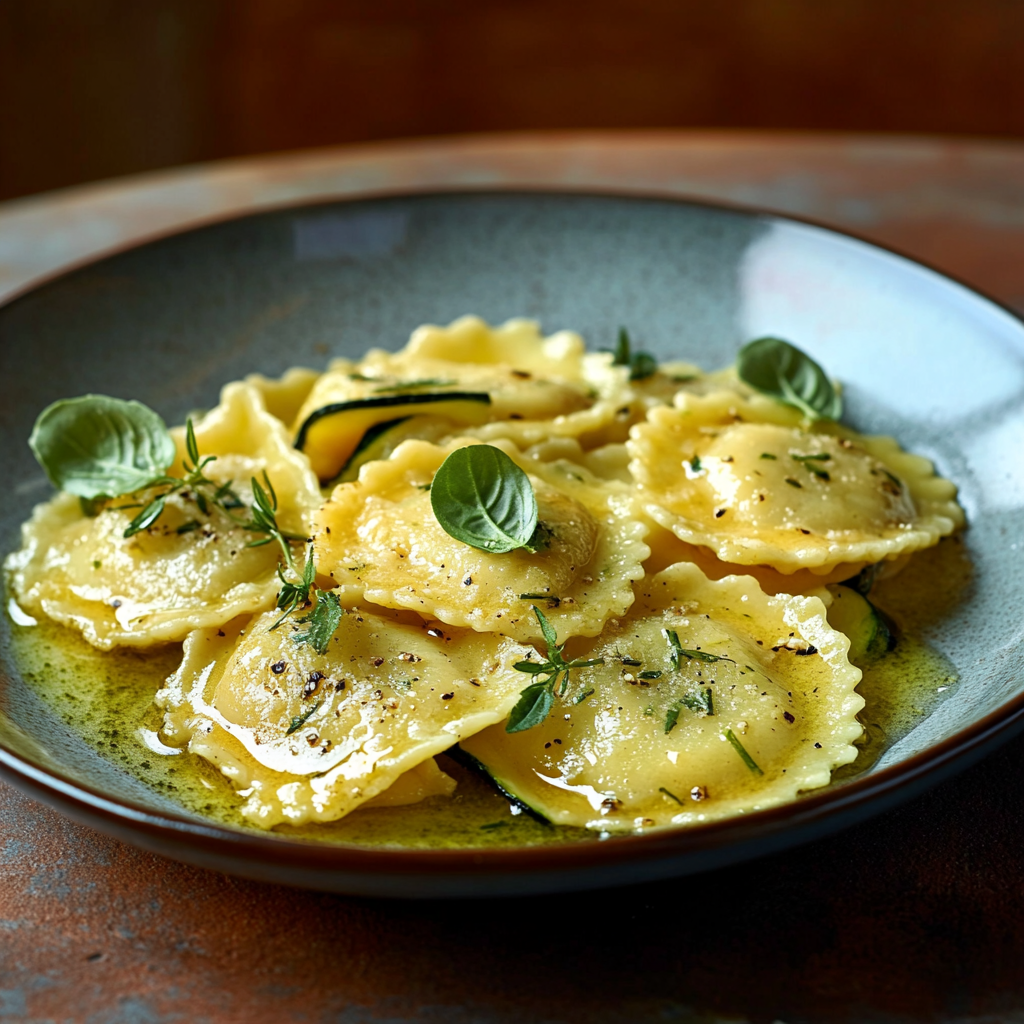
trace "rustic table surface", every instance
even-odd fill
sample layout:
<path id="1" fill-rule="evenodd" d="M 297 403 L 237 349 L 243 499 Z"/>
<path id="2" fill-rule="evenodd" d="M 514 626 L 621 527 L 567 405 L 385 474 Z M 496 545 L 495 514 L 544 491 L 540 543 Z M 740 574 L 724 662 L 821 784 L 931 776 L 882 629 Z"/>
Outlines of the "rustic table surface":
<path id="1" fill-rule="evenodd" d="M 144 1024 L 185 1021 L 483 1024 L 699 1022 L 936 1021 L 976 1024 L 1024 1019 L 1024 741 L 1019 738 L 962 775 L 896 811 L 811 846 L 714 873 L 641 887 L 547 898 L 443 903 L 383 902 L 318 894 L 243 881 L 167 861 L 78 826 L 0 782 L 0 1020 Z M 482 137 L 325 150 L 211 165 L 105 183 L 0 205 L 0 298 L 93 255 L 182 226 L 295 201 L 437 187 L 573 186 L 679 194 L 756 205 L 833 224 L 916 256 L 1024 312 L 1024 145 L 926 139 L 733 133 L 617 133 Z"/>

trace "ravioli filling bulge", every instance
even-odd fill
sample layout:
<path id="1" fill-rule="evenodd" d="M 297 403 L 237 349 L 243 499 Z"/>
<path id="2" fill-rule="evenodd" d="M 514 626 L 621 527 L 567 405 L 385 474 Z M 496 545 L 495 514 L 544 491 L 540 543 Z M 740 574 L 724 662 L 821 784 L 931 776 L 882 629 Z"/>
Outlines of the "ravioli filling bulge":
<path id="1" fill-rule="evenodd" d="M 799 792 L 828 784 L 832 768 L 855 759 L 854 741 L 863 731 L 855 718 L 864 702 L 854 690 L 861 673 L 847 662 L 848 639 L 828 626 L 820 597 L 766 596 L 748 576 L 709 582 L 693 565 L 681 564 L 656 575 L 628 617 L 593 642 L 567 644 L 565 655 L 585 659 L 602 658 L 604 664 L 578 670 L 563 714 L 554 714 L 534 729 L 509 734 L 499 725 L 461 743 L 508 791 L 555 822 L 608 830 L 707 820 L 792 799 Z M 757 768 L 752 770 L 725 735 L 729 730 Z"/>

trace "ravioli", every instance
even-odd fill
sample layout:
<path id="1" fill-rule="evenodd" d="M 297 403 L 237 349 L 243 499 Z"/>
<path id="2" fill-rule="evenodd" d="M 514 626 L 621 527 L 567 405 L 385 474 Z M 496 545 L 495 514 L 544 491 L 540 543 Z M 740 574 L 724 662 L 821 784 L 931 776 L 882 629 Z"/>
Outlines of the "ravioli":
<path id="1" fill-rule="evenodd" d="M 448 418 L 453 426 L 448 436 L 474 436 L 484 440 L 509 439 L 522 448 L 554 436 L 578 438 L 586 449 L 624 439 L 642 404 L 628 384 L 628 369 L 613 365 L 611 354 L 585 353 L 581 337 L 565 330 L 545 338 L 534 321 L 514 320 L 493 328 L 477 317 L 463 317 L 447 327 L 419 327 L 404 350 L 394 354 L 372 349 L 361 362 L 338 361 L 318 380 L 295 420 L 296 444 L 308 454 L 319 477 L 326 482 L 344 471 L 365 439 L 418 413 Z"/>
<path id="2" fill-rule="evenodd" d="M 628 446 L 632 455 L 631 468 L 645 513 L 688 544 L 706 547 L 725 563 L 768 566 L 785 574 L 804 568 L 824 575 L 842 564 L 857 566 L 896 558 L 933 544 L 964 523 L 953 483 L 936 476 L 929 460 L 903 452 L 892 438 L 863 436 L 830 422 L 804 423 L 796 411 L 764 399 L 746 399 L 730 390 L 704 396 L 679 394 L 674 408 L 654 408 L 644 423 L 633 428 Z"/>
<path id="3" fill-rule="evenodd" d="M 854 690 L 862 674 L 848 662 L 849 640 L 828 625 L 822 596 L 766 596 L 751 577 L 734 576 L 715 582 L 684 562 L 649 578 L 628 617 L 606 629 L 599 639 L 566 644 L 565 657 L 603 660 L 603 664 L 575 670 L 570 689 L 552 714 L 540 726 L 510 734 L 499 724 L 459 744 L 511 795 L 555 823 L 611 831 L 674 824 L 692 824 L 772 806 L 829 783 L 831 769 L 854 760 L 861 727 L 855 717 L 865 702 Z"/>
<path id="4" fill-rule="evenodd" d="M 275 613 L 239 620 L 223 630 L 199 630 L 187 638 L 182 666 L 157 697 L 166 710 L 163 734 L 169 744 L 183 746 L 218 765 L 245 799 L 241 813 L 259 827 L 335 820 L 383 793 L 409 772 L 462 739 L 504 718 L 519 696 L 524 676 L 512 666 L 535 651 L 495 633 L 474 634 L 420 622 L 415 625 L 361 609 L 345 613 L 325 655 L 293 639 L 301 626 L 291 619 L 274 631 Z M 401 783 L 406 790 L 450 792 L 450 787 L 420 768 L 420 777 Z"/>
<path id="5" fill-rule="evenodd" d="M 527 460 L 508 442 L 498 444 L 531 478 L 539 509 L 539 522 L 551 536 L 547 547 L 532 554 L 524 550 L 492 555 L 449 537 L 434 517 L 428 491 L 435 472 L 450 452 L 475 442 L 462 439 L 442 447 L 419 441 L 405 441 L 387 461 L 364 465 L 357 482 L 340 484 L 318 513 L 314 541 L 319 569 L 334 579 L 345 603 L 369 602 L 386 607 L 408 609 L 456 626 L 503 633 L 522 641 L 539 640 L 542 634 L 530 606 L 540 604 L 559 635 L 596 635 L 610 618 L 624 613 L 633 602 L 632 580 L 640 579 L 649 550 L 642 540 L 647 528 L 634 517 L 630 489 L 622 483 L 600 479 L 574 463 Z"/>
<path id="6" fill-rule="evenodd" d="M 119 645 L 142 646 L 183 639 L 192 629 L 223 624 L 236 616 L 272 607 L 279 583 L 276 571 L 280 551 L 276 544 L 250 548 L 254 536 L 217 509 L 205 516 L 191 499 L 180 492 L 168 500 L 166 510 L 153 526 L 127 539 L 123 533 L 140 508 L 126 499 L 111 501 L 95 517 L 83 515 L 78 499 L 64 493 L 38 507 L 23 528 L 23 548 L 7 560 L 11 588 L 19 604 L 29 612 L 41 613 L 81 631 L 86 640 L 103 650 Z M 278 521 L 284 531 L 307 535 L 321 495 L 305 458 L 291 447 L 285 426 L 265 411 L 260 394 L 249 385 L 237 383 L 225 387 L 220 404 L 195 425 L 200 454 L 218 456 L 205 470 L 217 484 L 232 482 L 243 502 L 251 500 L 250 478 L 267 472 L 279 499 Z M 183 429 L 173 431 L 180 459 L 184 457 Z M 242 507 L 235 515 L 247 519 L 249 509 Z"/>

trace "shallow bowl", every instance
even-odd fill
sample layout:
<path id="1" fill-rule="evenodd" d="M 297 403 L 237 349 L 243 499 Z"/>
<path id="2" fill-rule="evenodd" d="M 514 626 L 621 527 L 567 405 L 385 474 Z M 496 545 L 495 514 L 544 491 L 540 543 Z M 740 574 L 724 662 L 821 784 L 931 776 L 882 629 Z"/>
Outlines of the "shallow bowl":
<path id="1" fill-rule="evenodd" d="M 998 305 L 933 270 L 843 234 L 778 216 L 674 200 L 572 194 L 504 193 L 415 195 L 290 208 L 220 223 L 132 248 L 50 281 L 0 308 L 0 365 L 6 393 L 0 420 L 0 470 L 8 484 L 0 518 L 0 543 L 5 551 L 18 546 L 18 525 L 49 490 L 25 443 L 37 412 L 54 399 L 93 391 L 140 399 L 177 423 L 192 409 L 214 404 L 220 384 L 256 370 L 273 376 L 296 364 L 321 365 L 332 355 L 356 356 L 372 345 L 397 349 L 420 322 L 445 323 L 469 311 L 496 323 L 513 316 L 536 317 L 546 329 L 574 328 L 594 347 L 609 346 L 622 323 L 654 354 L 714 367 L 731 362 L 743 341 L 765 334 L 787 337 L 813 355 L 845 384 L 846 421 L 864 432 L 893 434 L 956 482 L 971 525 L 963 540 L 974 569 L 970 593 L 932 623 L 928 639 L 955 663 L 961 679 L 952 694 L 866 771 L 788 804 L 729 820 L 596 842 L 485 849 L 415 850 L 329 845 L 219 826 L 185 810 L 79 740 L 19 676 L 11 651 L 9 621 L 0 626 L 0 772 L 22 790 L 103 831 L 183 861 L 259 879 L 349 893 L 416 897 L 534 893 L 644 881 L 728 864 L 816 837 L 876 814 L 973 762 L 1024 724 L 1024 324 Z"/>

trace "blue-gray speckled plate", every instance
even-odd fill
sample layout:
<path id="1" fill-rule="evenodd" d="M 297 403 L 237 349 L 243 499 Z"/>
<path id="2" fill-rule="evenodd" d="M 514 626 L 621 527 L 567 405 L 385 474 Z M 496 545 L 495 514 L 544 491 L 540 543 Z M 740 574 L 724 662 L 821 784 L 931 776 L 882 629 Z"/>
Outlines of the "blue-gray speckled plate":
<path id="1" fill-rule="evenodd" d="M 103 830 L 179 859 L 253 877 L 345 892 L 423 896 L 538 892 L 646 880 L 733 862 L 825 833 L 891 806 L 980 756 L 1024 724 L 1024 324 L 970 289 L 911 261 L 841 234 L 780 217 L 678 201 L 567 194 L 465 194 L 400 197 L 289 209 L 222 223 L 134 248 L 51 281 L 0 308 L 0 360 L 6 396 L 0 414 L 0 471 L 9 486 L 0 519 L 0 547 L 17 547 L 17 527 L 48 489 L 25 444 L 37 411 L 56 398 L 94 391 L 139 398 L 173 421 L 215 400 L 220 384 L 256 369 L 272 376 L 295 364 L 321 365 L 329 354 L 356 355 L 372 345 L 399 348 L 414 326 L 476 312 L 494 323 L 515 315 L 538 318 L 546 329 L 577 328 L 593 346 L 608 345 L 623 322 L 655 353 L 712 367 L 729 363 L 743 341 L 767 333 L 789 338 L 809 351 L 846 385 L 847 421 L 863 431 L 893 434 L 957 482 L 971 524 L 964 541 L 974 568 L 970 592 L 930 625 L 930 640 L 955 662 L 961 678 L 953 693 L 866 772 L 784 806 L 709 825 L 589 843 L 488 850 L 387 850 L 331 846 L 222 828 L 189 814 L 77 741 L 17 675 L 4 637 L 0 708 L 0 769 L 22 789 Z"/>

